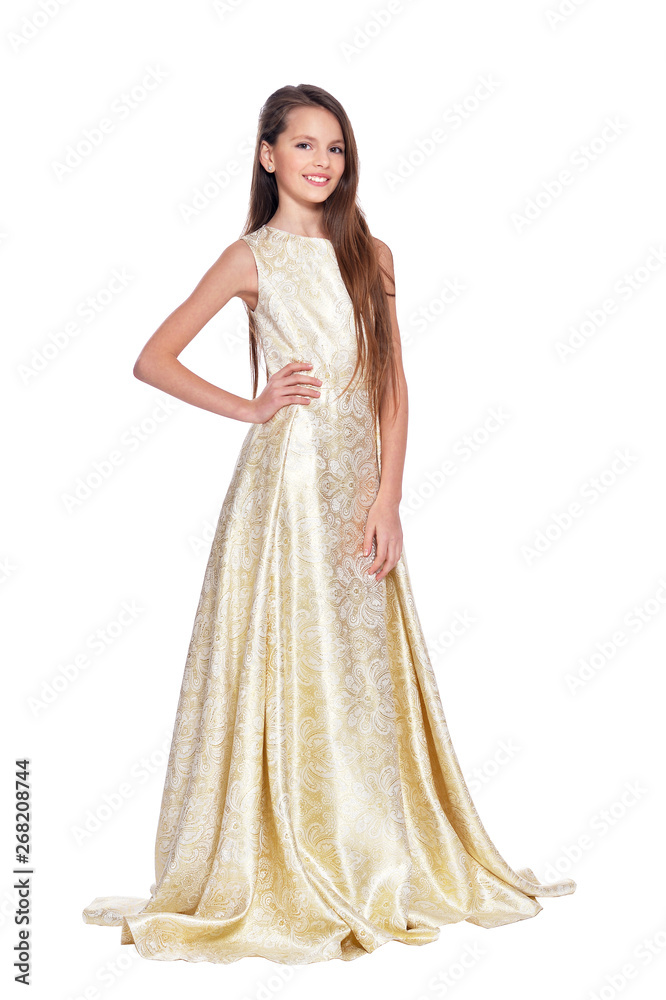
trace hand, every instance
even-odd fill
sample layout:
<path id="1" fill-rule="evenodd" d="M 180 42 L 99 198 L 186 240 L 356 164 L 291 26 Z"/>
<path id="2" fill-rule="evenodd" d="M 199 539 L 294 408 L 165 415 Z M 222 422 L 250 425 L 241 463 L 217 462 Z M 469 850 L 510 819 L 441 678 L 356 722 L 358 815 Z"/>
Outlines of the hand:
<path id="1" fill-rule="evenodd" d="M 363 555 L 370 555 L 373 537 L 376 536 L 376 550 L 375 559 L 367 571 L 371 574 L 380 570 L 376 577 L 377 582 L 381 581 L 396 565 L 402 552 L 403 540 L 403 534 L 399 514 L 399 506 L 397 502 L 387 500 L 378 495 L 368 512 L 363 548 Z"/>
<path id="2" fill-rule="evenodd" d="M 315 387 L 322 384 L 321 380 L 310 375 L 298 374 L 312 367 L 312 363 L 298 361 L 289 363 L 269 377 L 267 384 L 259 396 L 249 401 L 253 423 L 266 423 L 281 408 L 289 404 L 296 403 L 310 404 L 310 397 L 319 397 L 320 393 Z"/>

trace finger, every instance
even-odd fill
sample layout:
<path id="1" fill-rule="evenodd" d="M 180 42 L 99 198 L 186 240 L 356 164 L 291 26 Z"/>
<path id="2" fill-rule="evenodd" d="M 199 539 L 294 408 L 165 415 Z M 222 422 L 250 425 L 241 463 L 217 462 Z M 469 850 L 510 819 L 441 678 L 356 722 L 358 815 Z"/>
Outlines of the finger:
<path id="1" fill-rule="evenodd" d="M 291 362 L 282 369 L 281 371 L 285 377 L 303 378 L 304 379 L 312 377 L 312 374 L 307 370 L 313 368 L 313 364 L 308 362 Z"/>
<path id="2" fill-rule="evenodd" d="M 303 396 L 309 396 L 317 399 L 321 394 L 319 388 L 322 383 L 320 380 L 308 380 L 307 384 L 302 383 L 305 376 L 291 375 L 293 376 L 285 376 L 283 380 L 278 387 L 279 391 L 285 393 L 292 395 L 296 393 Z"/>
<path id="3" fill-rule="evenodd" d="M 301 395 L 306 395 L 315 398 L 319 397 L 321 394 L 318 386 L 311 386 L 303 386 L 301 389 L 300 385 L 297 390 L 294 390 L 293 386 L 289 386 L 293 395 L 293 391 L 296 391 Z"/>
<path id="4" fill-rule="evenodd" d="M 380 572 L 375 579 L 379 582 L 386 577 L 386 575 L 396 566 L 398 559 L 395 546 L 390 544 L 389 547 L 389 552 Z"/>
<path id="5" fill-rule="evenodd" d="M 388 551 L 386 559 L 379 574 L 377 575 L 376 580 L 379 582 L 394 568 L 398 561 L 399 557 L 397 544 L 394 542 L 390 542 L 388 546 Z"/>
<path id="6" fill-rule="evenodd" d="M 315 376 L 310 374 L 303 374 L 299 372 L 286 373 L 284 378 L 292 383 L 296 382 L 300 382 L 312 384 L 321 384 L 322 380 Z"/>
<path id="7" fill-rule="evenodd" d="M 323 384 L 321 380 L 314 377 L 294 374 L 286 376 L 285 375 L 284 384 L 289 386 L 298 385 L 303 385 L 312 386 L 317 388 Z"/>
<path id="8" fill-rule="evenodd" d="M 387 545 L 384 540 L 380 541 L 378 538 L 376 549 L 375 558 L 368 570 L 368 574 L 373 574 L 379 570 L 385 561 L 387 553 Z"/>
<path id="9" fill-rule="evenodd" d="M 290 392 L 286 393 L 284 397 L 285 401 L 310 402 L 312 398 L 316 399 L 321 394 L 316 390 L 307 389 L 302 392 L 294 393 L 293 388 Z"/>

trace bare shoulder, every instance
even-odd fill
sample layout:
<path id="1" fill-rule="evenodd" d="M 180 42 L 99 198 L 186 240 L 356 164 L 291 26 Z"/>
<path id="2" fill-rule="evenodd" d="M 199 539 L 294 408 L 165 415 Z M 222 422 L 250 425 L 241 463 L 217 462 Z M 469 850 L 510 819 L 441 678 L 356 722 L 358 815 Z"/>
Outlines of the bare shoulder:
<path id="1" fill-rule="evenodd" d="M 393 267 L 393 256 L 391 251 L 387 244 L 376 237 L 373 237 L 376 249 L 381 262 L 385 266 Z"/>
<path id="2" fill-rule="evenodd" d="M 380 267 L 383 272 L 385 277 L 384 286 L 387 293 L 392 296 L 395 295 L 395 278 L 393 256 L 391 251 L 387 244 L 376 237 L 373 237 Z"/>
<path id="3" fill-rule="evenodd" d="M 231 267 L 240 271 L 247 270 L 255 267 L 254 255 L 247 242 L 244 239 L 240 238 L 227 246 L 218 259 L 224 262 L 226 267 Z"/>
<path id="4" fill-rule="evenodd" d="M 218 270 L 220 275 L 224 274 L 228 289 L 231 294 L 239 297 L 247 303 L 252 310 L 256 307 L 258 293 L 258 282 L 257 269 L 254 254 L 246 241 L 240 238 L 225 248 L 213 266 L 212 270 Z"/>

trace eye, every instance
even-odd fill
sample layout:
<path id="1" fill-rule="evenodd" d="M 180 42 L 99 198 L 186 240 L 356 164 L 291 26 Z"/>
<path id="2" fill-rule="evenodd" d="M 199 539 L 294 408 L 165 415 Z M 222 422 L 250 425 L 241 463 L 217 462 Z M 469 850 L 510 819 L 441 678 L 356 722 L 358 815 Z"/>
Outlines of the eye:
<path id="1" fill-rule="evenodd" d="M 302 147 L 311 145 L 308 142 L 304 141 L 298 143 L 296 148 Z M 343 148 L 338 146 L 334 146 L 330 148 L 337 150 L 344 155 L 344 149 L 341 149 Z"/>

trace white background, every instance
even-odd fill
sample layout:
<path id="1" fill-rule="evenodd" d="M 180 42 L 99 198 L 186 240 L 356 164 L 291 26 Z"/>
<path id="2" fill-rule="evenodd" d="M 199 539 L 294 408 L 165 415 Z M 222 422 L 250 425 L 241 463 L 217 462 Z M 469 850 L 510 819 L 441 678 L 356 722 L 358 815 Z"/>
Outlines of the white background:
<path id="1" fill-rule="evenodd" d="M 664 63 L 658 4 L 604 0 L 533 2 L 272 2 L 43 1 L 3 5 L 3 195 L 0 252 L 4 281 L 2 606 L 8 690 L 2 769 L 7 818 L 0 891 L 3 978 L 13 977 L 13 761 L 31 758 L 33 807 L 33 998 L 253 997 L 380 996 L 388 998 L 581 998 L 654 998 L 666 973 L 663 885 L 663 651 L 666 560 L 664 512 Z M 247 426 L 171 400 L 133 378 L 132 366 L 145 341 L 242 230 L 248 203 L 251 155 L 259 109 L 275 88 L 303 82 L 321 85 L 339 98 L 352 120 L 361 156 L 360 199 L 373 232 L 393 249 L 411 411 L 403 506 L 404 551 L 454 743 L 486 829 L 511 866 L 531 866 L 540 880 L 576 879 L 574 895 L 545 899 L 538 918 L 490 930 L 463 923 L 443 927 L 438 941 L 418 949 L 392 942 L 360 960 L 287 968 L 253 957 L 226 966 L 145 960 L 119 942 L 120 930 L 84 925 L 80 912 L 97 895 L 149 896 L 156 825 L 179 688 L 211 536 Z M 245 309 L 234 299 L 180 356 L 197 373 L 237 394 L 251 395 Z M 106 116 L 114 130 L 59 178 L 56 165 Z M 66 500 L 116 449 L 124 460 L 72 507 Z M 151 71 L 164 78 L 124 117 L 111 110 Z M 234 160 L 239 169 L 226 186 L 212 184 L 189 221 L 183 208 Z M 124 782 L 133 793 L 112 811 L 106 804 Z M 105 294 L 115 269 L 128 283 L 115 296 Z M 78 310 L 90 295 L 100 311 L 89 323 Z M 88 643 L 99 628 L 109 639 L 99 654 Z M 460 635 L 450 631 L 457 616 L 474 619 Z M 566 509 L 577 502 L 580 515 L 561 528 Z M 466 434 L 475 445 L 469 460 L 459 447 Z M 436 477 L 449 460 L 456 474 Z M 437 127 L 447 138 L 427 143 Z"/>

